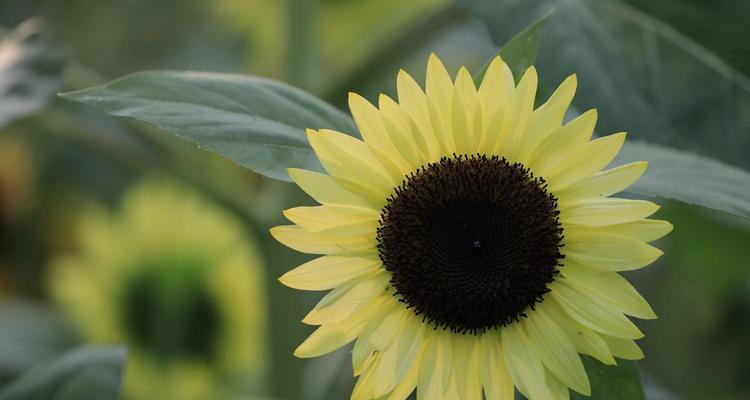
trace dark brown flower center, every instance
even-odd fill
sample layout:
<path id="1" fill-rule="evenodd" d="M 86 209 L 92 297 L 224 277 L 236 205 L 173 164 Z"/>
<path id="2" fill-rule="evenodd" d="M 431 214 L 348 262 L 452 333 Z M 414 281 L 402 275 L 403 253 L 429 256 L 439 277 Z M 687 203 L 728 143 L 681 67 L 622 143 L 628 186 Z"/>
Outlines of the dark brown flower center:
<path id="1" fill-rule="evenodd" d="M 561 257 L 562 228 L 559 222 L 556 198 L 547 192 L 545 182 L 518 163 L 512 164 L 496 156 L 473 155 L 445 157 L 438 162 L 429 164 L 407 177 L 388 200 L 382 211 L 377 235 L 379 254 L 387 270 L 392 274 L 391 283 L 398 297 L 418 315 L 437 326 L 448 328 L 455 332 L 478 333 L 516 321 L 548 291 L 547 285 L 555 278 Z"/>

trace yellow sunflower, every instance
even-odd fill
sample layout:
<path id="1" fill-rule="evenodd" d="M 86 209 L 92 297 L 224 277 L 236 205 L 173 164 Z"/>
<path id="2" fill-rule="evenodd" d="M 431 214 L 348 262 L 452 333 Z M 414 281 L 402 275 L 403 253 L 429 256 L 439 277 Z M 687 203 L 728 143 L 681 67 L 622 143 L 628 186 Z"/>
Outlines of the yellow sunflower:
<path id="1" fill-rule="evenodd" d="M 593 109 L 562 125 L 563 118 L 576 89 L 576 76 L 568 77 L 543 105 L 534 109 L 538 73 L 531 66 L 516 86 L 508 66 L 498 57 L 492 61 L 478 89 L 464 67 L 453 80 L 434 54 L 427 63 L 426 92 L 403 70 L 397 75 L 398 102 L 382 94 L 377 108 L 355 93 L 349 96 L 349 106 L 364 141 L 327 129 L 308 130 L 309 142 L 328 174 L 290 168 L 291 179 L 322 205 L 287 209 L 284 215 L 296 225 L 274 227 L 270 232 L 280 242 L 300 252 L 325 255 L 284 274 L 279 280 L 293 289 L 331 290 L 302 321 L 320 327 L 294 351 L 298 357 L 316 357 L 355 341 L 352 358 L 357 381 L 352 399 L 404 399 L 416 388 L 418 399 L 482 399 L 513 399 L 514 387 L 530 399 L 568 399 L 570 389 L 589 395 L 591 386 L 578 353 L 590 355 L 606 364 L 616 364 L 615 357 L 638 360 L 643 354 L 633 340 L 644 336 L 628 317 L 656 318 L 650 306 L 618 272 L 647 266 L 663 253 L 647 244 L 672 230 L 669 222 L 645 219 L 659 208 L 652 202 L 609 197 L 631 185 L 646 170 L 647 162 L 636 162 L 603 171 L 624 144 L 624 132 L 591 140 L 597 115 Z"/>
<path id="2" fill-rule="evenodd" d="M 215 206 L 191 191 L 164 180 L 151 178 L 126 192 L 120 213 L 95 212 L 85 216 L 78 229 L 79 253 L 55 260 L 49 282 L 51 295 L 79 332 L 89 341 L 126 344 L 129 352 L 124 384 L 124 399 L 202 400 L 215 397 L 234 384 L 245 389 L 258 389 L 262 385 L 266 359 L 265 302 L 262 264 L 244 229 Z"/>

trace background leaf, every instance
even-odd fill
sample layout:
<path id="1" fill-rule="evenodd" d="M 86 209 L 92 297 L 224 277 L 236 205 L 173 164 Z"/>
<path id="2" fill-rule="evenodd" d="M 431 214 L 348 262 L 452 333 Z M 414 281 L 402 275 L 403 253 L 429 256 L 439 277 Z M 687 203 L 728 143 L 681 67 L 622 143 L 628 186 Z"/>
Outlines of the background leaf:
<path id="1" fill-rule="evenodd" d="M 33 113 L 42 108 L 61 86 L 61 75 L 64 64 L 64 57 L 60 45 L 53 37 L 41 19 L 31 19 L 20 25 L 0 42 L 0 105 L 0 128 L 14 120 Z"/>
<path id="2" fill-rule="evenodd" d="M 738 168 L 708 158 L 669 148 L 636 141 L 628 141 L 623 147 L 614 164 L 620 164 L 641 160 L 649 160 L 649 167 L 647 173 L 625 192 L 651 197 L 660 197 L 674 199 L 691 204 L 724 211 L 736 215 L 750 218 L 750 174 Z"/>
<path id="3" fill-rule="evenodd" d="M 571 390 L 571 399 L 576 400 L 641 400 L 645 398 L 644 392 L 636 363 L 632 361 L 617 359 L 617 365 L 613 366 L 607 366 L 588 356 L 582 356 L 582 360 L 591 384 L 592 393 L 590 397 L 581 395 Z"/>
<path id="4" fill-rule="evenodd" d="M 123 365 L 125 361 L 125 350 L 120 347 L 83 347 L 66 354 L 48 364 L 36 367 L 13 383 L 0 393 L 0 400 L 40 400 L 44 399 L 67 400 L 82 400 L 86 399 L 107 400 L 114 400 L 118 398 Z"/>
<path id="5" fill-rule="evenodd" d="M 356 132 L 353 122 L 347 115 L 304 91 L 270 79 L 223 74 L 176 72 L 141 72 L 121 78 L 106 85 L 62 95 L 67 98 L 94 106 L 111 115 L 127 117 L 151 124 L 217 153 L 270 178 L 289 180 L 286 168 L 295 167 L 317 170 L 320 166 L 308 143 L 304 132 L 305 128 L 328 128 L 351 134 Z"/>
<path id="6" fill-rule="evenodd" d="M 598 128 L 601 134 L 627 130 L 632 137 L 669 148 L 687 151 L 688 155 L 666 154 L 659 148 L 646 151 L 655 156 L 651 161 L 651 171 L 647 180 L 631 190 L 642 195 L 667 197 L 749 217 L 750 200 L 746 186 L 733 186 L 729 183 L 748 182 L 750 175 L 741 169 L 750 169 L 750 92 L 750 81 L 711 53 L 666 25 L 622 3 L 611 1 L 571 0 L 565 1 L 540 0 L 499 2 L 479 0 L 460 0 L 462 4 L 485 24 L 496 43 L 501 43 L 529 22 L 554 8 L 554 16 L 549 20 L 536 63 L 542 91 L 548 94 L 568 75 L 578 73 L 579 86 L 574 103 L 580 111 L 595 107 L 599 110 Z M 679 160 L 682 166 L 710 166 L 708 171 L 691 173 L 687 171 L 679 172 L 669 163 Z M 630 158 L 650 160 L 647 156 L 630 151 Z M 647 145 L 642 143 L 632 148 L 647 149 Z M 741 168 L 724 169 L 722 163 Z M 730 176 L 720 177 L 725 171 Z M 706 158 L 722 161 L 717 163 Z M 722 187 L 716 194 L 717 185 Z"/>
<path id="7" fill-rule="evenodd" d="M 51 359 L 73 344 L 74 340 L 67 331 L 58 315 L 48 308 L 40 303 L 24 301 L 6 301 L 0 305 L 0 378 L 12 377 L 44 361 Z"/>
<path id="8" fill-rule="evenodd" d="M 533 64 L 536 59 L 541 37 L 541 33 L 551 14 L 547 14 L 527 27 L 507 41 L 498 52 L 510 69 L 513 74 L 515 81 L 519 82 L 524 72 Z M 474 75 L 475 81 L 479 86 L 489 65 L 489 60 L 480 71 Z"/>

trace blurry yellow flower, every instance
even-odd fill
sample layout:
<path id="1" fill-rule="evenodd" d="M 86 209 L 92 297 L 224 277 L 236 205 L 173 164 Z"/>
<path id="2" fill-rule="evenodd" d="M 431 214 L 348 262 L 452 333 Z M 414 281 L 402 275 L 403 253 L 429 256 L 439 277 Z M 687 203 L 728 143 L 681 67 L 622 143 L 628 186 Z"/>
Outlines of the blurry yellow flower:
<path id="1" fill-rule="evenodd" d="M 418 399 L 482 399 L 514 399 L 514 387 L 530 399 L 568 399 L 570 389 L 589 395 L 591 386 L 578 353 L 588 354 L 606 364 L 615 364 L 615 357 L 637 359 L 643 356 L 634 340 L 644 336 L 628 317 L 656 318 L 650 306 L 618 272 L 647 266 L 663 253 L 647 244 L 671 231 L 669 222 L 645 219 L 659 208 L 651 202 L 608 197 L 632 185 L 647 168 L 642 161 L 602 171 L 621 149 L 625 135 L 620 133 L 591 140 L 597 116 L 593 109 L 562 126 L 563 118 L 576 90 L 576 76 L 566 79 L 544 104 L 534 110 L 537 76 L 532 66 L 516 86 L 508 66 L 498 57 L 492 61 L 479 88 L 464 67 L 453 80 L 434 54 L 427 66 L 426 92 L 402 70 L 397 77 L 398 103 L 382 94 L 377 108 L 356 94 L 349 95 L 350 108 L 364 141 L 331 130 L 308 131 L 308 140 L 328 174 L 294 169 L 288 171 L 296 183 L 322 205 L 288 209 L 284 215 L 296 225 L 275 227 L 271 232 L 278 241 L 301 252 L 324 255 L 285 274 L 280 280 L 290 287 L 307 290 L 332 290 L 302 321 L 319 327 L 294 353 L 300 357 L 317 357 L 355 340 L 352 368 L 359 377 L 352 399 L 405 399 L 416 387 Z"/>
<path id="2" fill-rule="evenodd" d="M 124 388 L 126 399 L 208 399 L 221 395 L 222 389 L 240 381 L 244 388 L 258 389 L 263 381 L 266 364 L 265 301 L 261 260 L 241 227 L 214 205 L 191 191 L 167 181 L 152 179 L 129 190 L 124 197 L 121 211 L 115 215 L 98 210 L 85 216 L 79 228 L 80 253 L 55 260 L 49 282 L 52 297 L 84 337 L 90 341 L 128 344 L 129 352 Z"/>

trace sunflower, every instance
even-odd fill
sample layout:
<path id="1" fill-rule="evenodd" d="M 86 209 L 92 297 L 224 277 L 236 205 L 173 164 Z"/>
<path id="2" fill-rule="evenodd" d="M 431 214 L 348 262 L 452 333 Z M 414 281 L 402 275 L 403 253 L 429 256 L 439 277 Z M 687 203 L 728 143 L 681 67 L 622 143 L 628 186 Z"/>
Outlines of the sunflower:
<path id="1" fill-rule="evenodd" d="M 587 354 L 606 364 L 616 364 L 615 358 L 638 359 L 644 356 L 634 340 L 644 335 L 627 317 L 656 318 L 650 306 L 618 272 L 646 267 L 663 253 L 647 244 L 672 230 L 669 222 L 645 219 L 659 208 L 652 202 L 609 197 L 637 181 L 648 165 L 639 161 L 603 171 L 624 144 L 624 132 L 591 140 L 597 115 L 593 109 L 564 124 L 562 120 L 576 90 L 576 76 L 569 76 L 542 106 L 534 108 L 538 74 L 531 66 L 516 85 L 508 67 L 499 56 L 492 60 L 478 89 L 466 68 L 460 68 L 454 81 L 434 53 L 428 61 L 425 92 L 404 70 L 397 77 L 398 102 L 381 94 L 378 108 L 354 93 L 348 103 L 363 140 L 325 129 L 307 131 L 308 140 L 328 174 L 290 168 L 290 177 L 321 206 L 286 209 L 285 216 L 296 225 L 274 227 L 270 233 L 280 242 L 300 252 L 324 255 L 286 273 L 279 280 L 289 287 L 306 290 L 331 290 L 302 321 L 320 327 L 294 351 L 297 357 L 316 357 L 355 341 L 352 353 L 354 374 L 359 377 L 352 394 L 352 399 L 404 399 L 416 388 L 418 399 L 482 399 L 513 399 L 514 388 L 530 399 L 568 399 L 570 389 L 590 395 L 590 384 L 579 354 Z"/>
<path id="2" fill-rule="evenodd" d="M 79 333 L 88 341 L 127 344 L 129 352 L 124 384 L 124 396 L 128 399 L 212 399 L 223 387 L 241 383 L 244 389 L 259 389 L 264 377 L 266 340 L 262 265 L 251 242 L 241 227 L 219 209 L 190 190 L 161 179 L 150 179 L 129 190 L 125 195 L 120 213 L 94 212 L 85 216 L 77 232 L 81 248 L 78 253 L 55 260 L 49 282 L 51 295 Z"/>

